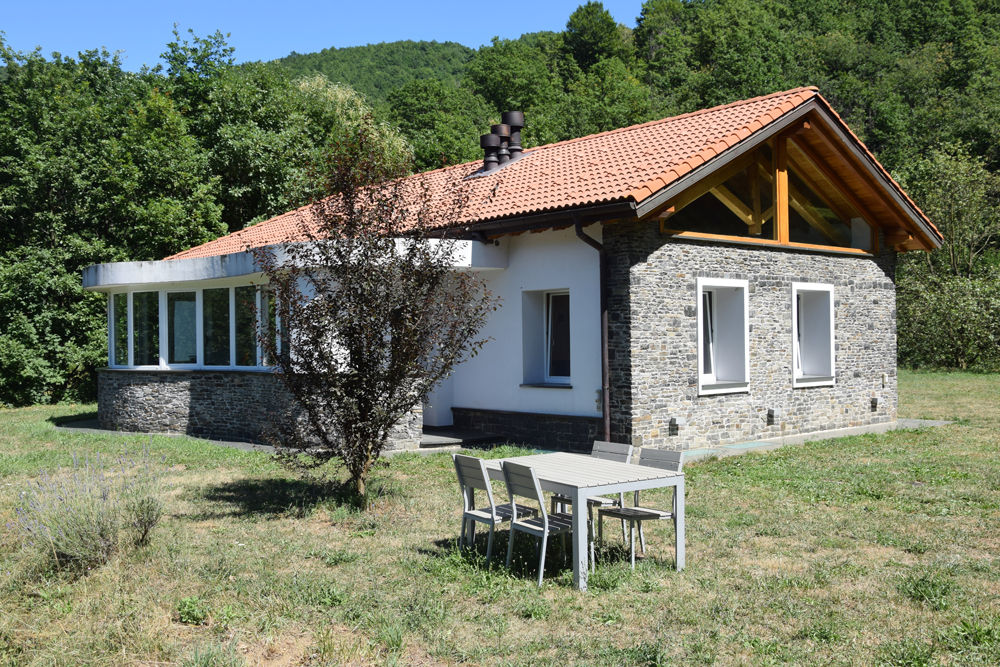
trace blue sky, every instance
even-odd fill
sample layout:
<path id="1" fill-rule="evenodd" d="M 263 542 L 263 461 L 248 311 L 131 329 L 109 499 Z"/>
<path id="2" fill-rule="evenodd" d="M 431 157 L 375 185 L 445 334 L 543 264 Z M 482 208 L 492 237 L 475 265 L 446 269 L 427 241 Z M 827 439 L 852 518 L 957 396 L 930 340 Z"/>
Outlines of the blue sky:
<path id="1" fill-rule="evenodd" d="M 305 2 L 300 0 L 223 2 L 180 0 L 159 0 L 107 1 L 13 2 L 4 2 L 0 24 L 6 42 L 15 49 L 29 51 L 39 45 L 46 56 L 55 51 L 67 55 L 102 46 L 113 52 L 120 50 L 125 68 L 136 71 L 144 64 L 156 64 L 176 22 L 183 32 L 192 27 L 199 36 L 219 31 L 231 33 L 229 43 L 236 48 L 237 61 L 275 59 L 294 51 L 306 53 L 333 46 L 341 47 L 401 39 L 455 41 L 476 48 L 496 36 L 512 38 L 526 32 L 563 29 L 569 15 L 583 0 L 518 0 L 422 2 L 418 1 L 358 0 L 351 2 Z M 633 27 L 643 0 L 608 0 L 603 4 L 619 22 Z"/>

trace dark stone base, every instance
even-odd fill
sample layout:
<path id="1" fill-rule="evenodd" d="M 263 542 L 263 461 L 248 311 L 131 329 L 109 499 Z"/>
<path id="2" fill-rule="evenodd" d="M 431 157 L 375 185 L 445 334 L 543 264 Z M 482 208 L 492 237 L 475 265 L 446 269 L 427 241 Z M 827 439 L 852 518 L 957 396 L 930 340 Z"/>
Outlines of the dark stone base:
<path id="1" fill-rule="evenodd" d="M 289 403 L 289 397 L 280 382 L 272 373 L 247 371 L 142 371 L 105 369 L 98 372 L 98 421 L 102 429 L 136 432 L 179 433 L 216 440 L 261 442 L 274 420 L 281 417 Z M 422 423 L 422 411 L 419 405 L 395 427 L 390 439 L 389 449 L 415 449 L 419 447 Z"/>
<path id="2" fill-rule="evenodd" d="M 569 451 L 590 452 L 595 439 L 599 439 L 602 431 L 602 420 L 598 417 L 588 417 L 452 407 L 455 428 L 475 430 L 495 434 L 510 442 L 528 445 L 536 448 Z"/>

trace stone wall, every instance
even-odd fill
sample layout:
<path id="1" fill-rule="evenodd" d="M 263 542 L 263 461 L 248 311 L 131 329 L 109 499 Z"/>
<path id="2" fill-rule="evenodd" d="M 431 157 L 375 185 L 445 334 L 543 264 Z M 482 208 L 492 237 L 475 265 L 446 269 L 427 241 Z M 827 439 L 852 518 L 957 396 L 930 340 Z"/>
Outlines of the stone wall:
<path id="1" fill-rule="evenodd" d="M 222 440 L 258 442 L 271 423 L 283 413 L 290 399 L 278 379 L 272 373 L 247 371 L 144 371 L 104 369 L 98 372 L 98 418 L 102 428 L 133 432 L 182 433 L 194 436 Z M 390 449 L 413 449 L 418 448 L 422 430 L 422 414 L 419 404 L 396 427 L 391 438 Z"/>
<path id="2" fill-rule="evenodd" d="M 600 439 L 603 421 L 599 418 L 576 416 L 453 407 L 454 427 L 460 429 L 470 429 L 497 435 L 510 442 L 546 449 L 569 451 L 577 450 L 589 452 L 594 439 Z"/>
<path id="3" fill-rule="evenodd" d="M 895 421 L 897 405 L 896 364 L 895 252 L 888 252 L 877 258 L 677 240 L 661 235 L 654 223 L 606 225 L 603 239 L 608 252 L 612 439 L 647 446 L 681 449 L 780 436 L 790 434 Z M 748 281 L 750 371 L 748 392 L 698 396 L 696 279 L 700 277 L 743 279 Z M 836 382 L 832 387 L 792 388 L 791 282 L 829 283 L 834 285 Z M 768 409 L 779 411 L 778 424 L 768 425 Z M 680 417 L 686 422 L 671 433 L 670 417 Z M 873 411 L 871 398 L 879 399 Z"/>

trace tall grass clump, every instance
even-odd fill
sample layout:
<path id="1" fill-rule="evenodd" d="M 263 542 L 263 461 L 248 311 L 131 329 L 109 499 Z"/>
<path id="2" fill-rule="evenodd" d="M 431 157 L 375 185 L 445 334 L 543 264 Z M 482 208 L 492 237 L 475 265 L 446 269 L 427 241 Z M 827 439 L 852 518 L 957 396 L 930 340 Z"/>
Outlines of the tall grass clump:
<path id="1" fill-rule="evenodd" d="M 147 544 L 153 529 L 163 515 L 163 505 L 160 496 L 162 474 L 150 459 L 147 451 L 138 458 L 121 455 L 111 464 L 99 455 L 81 460 L 74 454 L 72 466 L 51 474 L 44 472 L 22 492 L 10 526 L 28 546 L 33 547 L 57 566 L 94 566 L 107 562 L 115 553 Z"/>

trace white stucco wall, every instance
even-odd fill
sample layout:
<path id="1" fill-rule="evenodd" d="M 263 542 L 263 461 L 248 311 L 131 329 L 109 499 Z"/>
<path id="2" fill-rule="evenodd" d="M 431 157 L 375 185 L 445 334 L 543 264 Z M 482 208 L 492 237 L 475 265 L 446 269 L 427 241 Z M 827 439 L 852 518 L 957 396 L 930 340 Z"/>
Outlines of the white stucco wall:
<path id="1" fill-rule="evenodd" d="M 573 228 L 563 230 L 523 234 L 508 238 L 507 269 L 483 272 L 488 288 L 502 300 L 499 309 L 492 314 L 482 333 L 491 339 L 477 356 L 461 364 L 425 405 L 425 424 L 441 426 L 451 424 L 450 407 L 460 407 L 599 417 L 601 413 L 599 401 L 601 382 L 599 275 L 599 257 L 597 251 L 577 238 Z M 542 290 L 568 290 L 570 294 L 570 322 L 571 388 L 524 387 L 522 292 Z M 601 240 L 601 225 L 592 225 L 584 229 L 588 235 Z"/>

